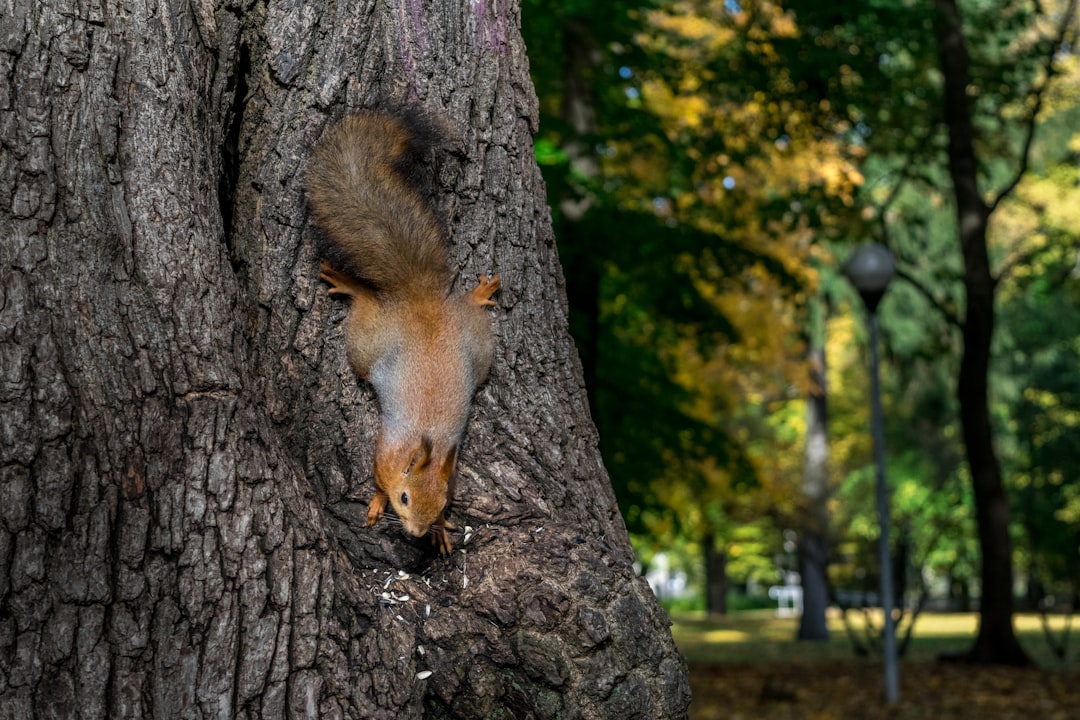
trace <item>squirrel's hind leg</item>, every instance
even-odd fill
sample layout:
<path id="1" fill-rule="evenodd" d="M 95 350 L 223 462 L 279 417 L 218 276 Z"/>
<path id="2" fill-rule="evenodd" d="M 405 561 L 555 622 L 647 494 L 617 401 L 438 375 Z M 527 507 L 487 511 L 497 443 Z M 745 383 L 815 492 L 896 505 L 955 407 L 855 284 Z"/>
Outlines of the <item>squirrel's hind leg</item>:
<path id="1" fill-rule="evenodd" d="M 496 303 L 490 299 L 492 294 L 501 287 L 500 275 L 486 276 L 482 274 L 478 276 L 479 283 L 477 287 L 467 293 L 465 297 L 468 302 L 482 307 L 487 306 L 495 306 Z"/>
<path id="2" fill-rule="evenodd" d="M 327 292 L 332 295 L 341 294 L 356 298 L 364 296 L 368 294 L 368 290 L 360 283 L 353 278 L 332 268 L 325 260 L 321 265 L 320 270 L 320 278 L 331 285 Z"/>

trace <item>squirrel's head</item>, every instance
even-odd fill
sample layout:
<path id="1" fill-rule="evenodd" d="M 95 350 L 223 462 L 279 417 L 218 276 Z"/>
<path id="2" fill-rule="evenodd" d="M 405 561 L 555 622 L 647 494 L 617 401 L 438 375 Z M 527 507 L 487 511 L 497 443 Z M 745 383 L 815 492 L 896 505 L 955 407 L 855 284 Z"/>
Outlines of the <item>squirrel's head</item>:
<path id="1" fill-rule="evenodd" d="M 435 447 L 429 437 L 423 436 L 419 441 L 393 445 L 382 442 L 377 443 L 375 465 L 376 484 L 388 497 L 405 530 L 414 536 L 421 537 L 427 534 L 432 525 L 445 509 L 452 495 L 454 470 L 456 465 L 457 445 L 444 450 Z"/>

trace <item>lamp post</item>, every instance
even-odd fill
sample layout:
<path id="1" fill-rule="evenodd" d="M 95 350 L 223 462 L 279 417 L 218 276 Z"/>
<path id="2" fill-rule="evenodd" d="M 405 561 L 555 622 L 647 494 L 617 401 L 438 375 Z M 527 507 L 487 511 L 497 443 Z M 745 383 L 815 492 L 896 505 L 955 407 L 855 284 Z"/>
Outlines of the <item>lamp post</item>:
<path id="1" fill-rule="evenodd" d="M 876 472 L 876 502 L 879 519 L 879 541 L 882 605 L 884 616 L 884 632 L 883 645 L 886 703 L 895 703 L 899 695 L 899 680 L 893 608 L 894 595 L 889 538 L 889 502 L 885 478 L 884 425 L 879 379 L 877 307 L 894 273 L 895 267 L 891 252 L 881 244 L 871 243 L 859 247 L 847 263 L 845 273 L 862 298 L 866 307 L 869 329 L 873 450 Z"/>

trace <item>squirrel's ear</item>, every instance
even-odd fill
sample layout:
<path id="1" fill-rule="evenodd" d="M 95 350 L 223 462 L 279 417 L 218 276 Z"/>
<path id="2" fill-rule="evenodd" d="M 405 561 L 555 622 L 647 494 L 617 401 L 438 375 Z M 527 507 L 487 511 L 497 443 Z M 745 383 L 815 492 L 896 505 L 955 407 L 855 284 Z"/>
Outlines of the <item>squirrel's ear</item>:
<path id="1" fill-rule="evenodd" d="M 412 455 L 404 473 L 406 475 L 423 470 L 427 466 L 430 461 L 432 448 L 432 442 L 427 436 L 423 436 L 420 445 Z"/>
<path id="2" fill-rule="evenodd" d="M 417 451 L 412 462 L 414 469 L 421 470 L 425 468 L 430 463 L 432 448 L 432 440 L 426 435 L 422 437 L 420 446 Z"/>
<path id="3" fill-rule="evenodd" d="M 451 448 L 444 461 L 440 470 L 440 477 L 445 482 L 449 482 L 456 465 L 456 459 L 458 448 L 456 445 Z"/>

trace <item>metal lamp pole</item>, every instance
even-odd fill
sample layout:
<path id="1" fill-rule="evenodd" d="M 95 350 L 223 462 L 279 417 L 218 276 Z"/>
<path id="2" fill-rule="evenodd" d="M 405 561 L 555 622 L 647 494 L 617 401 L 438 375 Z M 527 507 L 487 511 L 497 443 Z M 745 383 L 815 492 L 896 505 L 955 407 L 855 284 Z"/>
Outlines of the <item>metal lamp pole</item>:
<path id="1" fill-rule="evenodd" d="M 862 297 L 867 310 L 870 346 L 870 360 L 873 450 L 876 473 L 876 503 L 879 520 L 879 541 L 882 605 L 884 616 L 884 633 L 883 644 L 886 703 L 895 703 L 899 696 L 899 675 L 893 610 L 894 594 L 889 537 L 889 501 L 885 473 L 884 427 L 879 375 L 877 307 L 894 273 L 895 267 L 890 250 L 877 243 L 862 245 L 850 259 L 845 269 L 846 275 Z"/>

